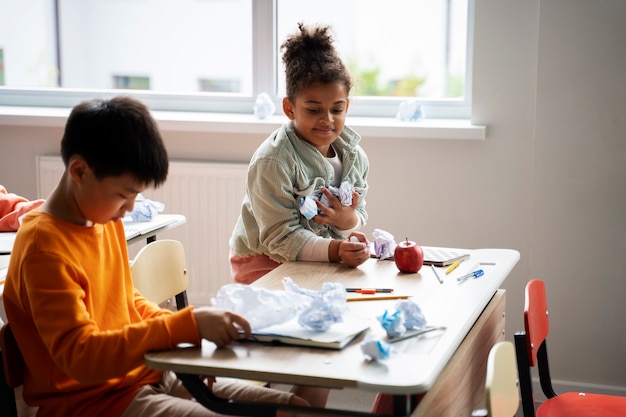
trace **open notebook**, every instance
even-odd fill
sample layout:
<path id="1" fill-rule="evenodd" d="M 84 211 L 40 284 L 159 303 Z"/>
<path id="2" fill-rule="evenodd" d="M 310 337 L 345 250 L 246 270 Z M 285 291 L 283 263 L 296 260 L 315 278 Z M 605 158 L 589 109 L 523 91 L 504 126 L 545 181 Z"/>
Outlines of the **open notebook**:
<path id="1" fill-rule="evenodd" d="M 456 261 L 464 259 L 470 256 L 470 252 L 462 250 L 446 248 L 422 246 L 424 253 L 424 265 L 433 265 L 439 267 L 449 266 Z"/>
<path id="2" fill-rule="evenodd" d="M 439 267 L 449 266 L 456 261 L 468 258 L 470 255 L 469 251 L 459 249 L 425 246 L 421 246 L 424 253 L 424 258 L 423 265 L 433 265 Z M 374 248 L 374 243 L 370 241 L 370 247 L 371 257 L 376 257 L 376 252 Z M 388 259 L 393 261 L 393 256 Z"/>
<path id="3" fill-rule="evenodd" d="M 358 336 L 370 328 L 370 319 L 348 316 L 344 316 L 342 322 L 332 324 L 328 330 L 321 332 L 305 328 L 298 323 L 297 317 L 285 323 L 266 327 L 252 332 L 252 337 L 247 341 L 267 343 L 278 345 L 289 345 L 324 348 L 331 349 L 342 349 Z"/>

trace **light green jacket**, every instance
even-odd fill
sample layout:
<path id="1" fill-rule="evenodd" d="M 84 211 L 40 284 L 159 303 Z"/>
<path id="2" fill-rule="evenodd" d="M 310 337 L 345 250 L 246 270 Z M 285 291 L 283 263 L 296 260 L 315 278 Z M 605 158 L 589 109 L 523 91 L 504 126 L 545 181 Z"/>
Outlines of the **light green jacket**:
<path id="1" fill-rule="evenodd" d="M 236 255 L 244 256 L 264 253 L 277 262 L 293 261 L 308 238 L 315 236 L 330 238 L 342 238 L 331 226 L 318 224 L 311 220 L 307 220 L 299 211 L 298 202 L 301 197 L 319 194 L 322 187 L 328 187 L 333 181 L 334 169 L 322 154 L 309 143 L 297 137 L 290 121 L 273 133 L 262 143 L 253 156 L 249 166 L 246 184 L 246 193 L 242 205 L 242 209 L 230 240 L 230 247 Z M 366 154 L 358 144 L 360 136 L 346 125 L 333 146 L 343 165 L 343 178 L 338 182 L 349 181 L 360 195 L 360 199 L 357 211 L 362 226 L 366 224 L 365 197 L 368 189 L 367 180 L 369 164 Z"/>

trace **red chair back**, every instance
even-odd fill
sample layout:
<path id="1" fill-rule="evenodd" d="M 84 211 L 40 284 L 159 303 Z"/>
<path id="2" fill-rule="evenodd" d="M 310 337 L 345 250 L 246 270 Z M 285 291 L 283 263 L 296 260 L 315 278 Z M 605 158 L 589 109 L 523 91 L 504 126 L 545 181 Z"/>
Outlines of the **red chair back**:
<path id="1" fill-rule="evenodd" d="M 526 286 L 525 293 L 524 322 L 526 334 L 527 345 L 527 350 L 529 354 L 529 361 L 531 366 L 537 366 L 537 353 L 539 348 L 546 338 L 549 331 L 549 321 L 545 285 L 542 280 L 536 279 L 528 282 Z"/>

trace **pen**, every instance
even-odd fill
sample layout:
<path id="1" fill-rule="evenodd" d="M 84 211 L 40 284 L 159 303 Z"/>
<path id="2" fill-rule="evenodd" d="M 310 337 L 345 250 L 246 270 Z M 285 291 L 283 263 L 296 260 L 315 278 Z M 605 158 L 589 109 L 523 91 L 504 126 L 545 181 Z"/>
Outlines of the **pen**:
<path id="1" fill-rule="evenodd" d="M 364 288 L 346 288 L 347 293 L 348 292 L 352 292 L 364 294 L 386 293 L 390 293 L 393 292 L 393 288 L 370 288 L 372 289 Z"/>
<path id="2" fill-rule="evenodd" d="M 476 278 L 480 277 L 484 275 L 484 271 L 481 269 L 465 275 L 457 278 L 457 282 L 460 283 L 461 283 L 469 279 Z"/>
<path id="3" fill-rule="evenodd" d="M 446 270 L 445 272 L 446 276 L 448 274 L 458 267 L 459 265 L 464 259 L 459 259 L 451 264 Z"/>
<path id="4" fill-rule="evenodd" d="M 410 297 L 407 295 L 384 295 L 380 296 L 374 295 L 364 295 L 366 296 L 361 296 L 347 297 L 346 301 L 350 302 L 355 301 L 367 301 L 384 300 L 403 299 L 407 299 Z"/>
<path id="5" fill-rule="evenodd" d="M 432 264 L 430 265 L 436 277 L 441 284 L 443 284 L 443 280 L 439 275 L 435 267 Z"/>
<path id="6" fill-rule="evenodd" d="M 442 330 L 446 330 L 448 328 L 445 326 L 432 326 L 421 329 L 407 331 L 405 334 L 397 337 L 387 339 L 388 343 L 395 343 L 413 337 L 422 335 L 432 331 Z"/>

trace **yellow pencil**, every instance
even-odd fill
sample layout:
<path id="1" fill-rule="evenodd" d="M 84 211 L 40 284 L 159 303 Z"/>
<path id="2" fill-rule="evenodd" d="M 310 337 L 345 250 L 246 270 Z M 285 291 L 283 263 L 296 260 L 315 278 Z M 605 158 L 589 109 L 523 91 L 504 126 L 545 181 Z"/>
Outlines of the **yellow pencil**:
<path id="1" fill-rule="evenodd" d="M 347 297 L 347 302 L 354 301 L 367 301 L 382 300 L 405 299 L 409 298 L 409 296 L 407 295 L 383 295 L 375 296 L 365 295 L 361 295 L 363 296 Z"/>
<path id="2" fill-rule="evenodd" d="M 446 269 L 445 273 L 446 275 L 448 274 L 458 267 L 459 265 L 463 260 L 464 259 L 461 259 L 454 262 Z"/>

